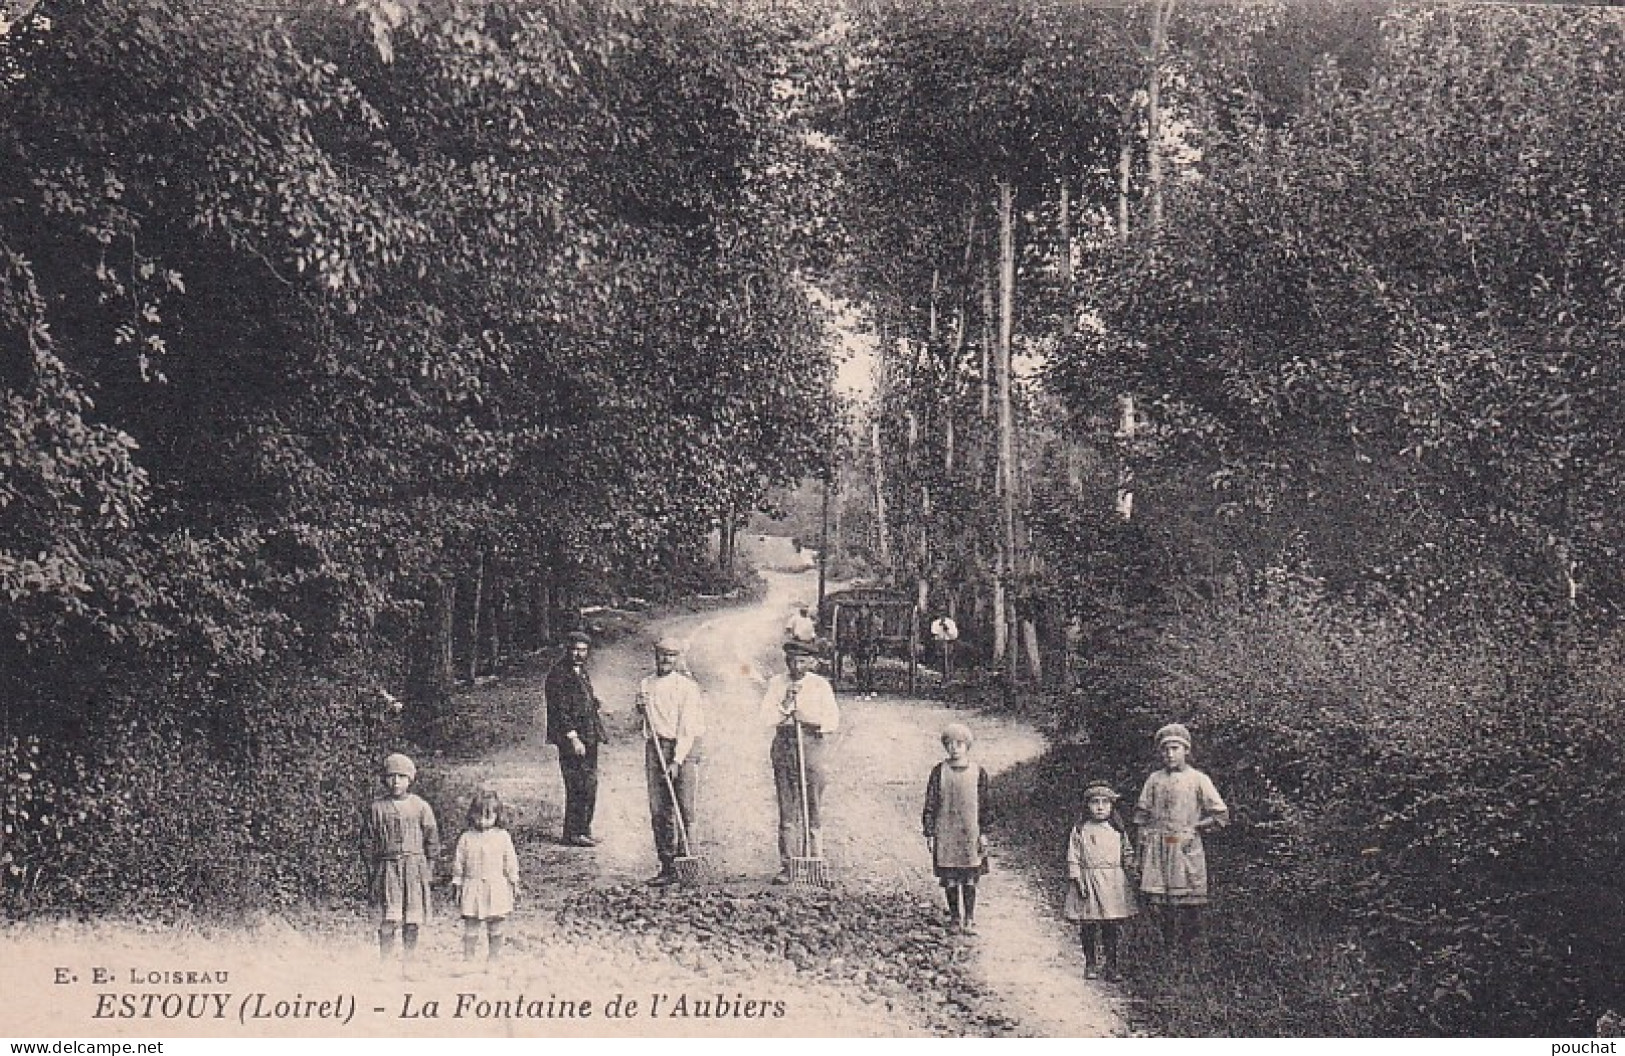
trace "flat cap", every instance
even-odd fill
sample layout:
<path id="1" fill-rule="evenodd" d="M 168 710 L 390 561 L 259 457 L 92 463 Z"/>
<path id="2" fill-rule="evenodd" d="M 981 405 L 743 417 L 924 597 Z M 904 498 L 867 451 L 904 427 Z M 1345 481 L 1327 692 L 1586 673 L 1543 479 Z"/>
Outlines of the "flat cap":
<path id="1" fill-rule="evenodd" d="M 593 640 L 589 634 L 583 631 L 578 630 L 567 633 L 564 637 L 564 641 L 568 644 L 584 644 L 589 646 L 593 644 Z"/>
<path id="2" fill-rule="evenodd" d="M 672 655 L 681 655 L 686 652 L 686 644 L 677 637 L 668 635 L 661 638 L 656 642 L 654 648 L 657 653 Z"/>
<path id="3" fill-rule="evenodd" d="M 1186 726 L 1180 723 L 1170 723 L 1159 729 L 1155 736 L 1155 742 L 1158 747 L 1170 741 L 1181 743 L 1188 749 L 1192 746 L 1191 734 Z"/>

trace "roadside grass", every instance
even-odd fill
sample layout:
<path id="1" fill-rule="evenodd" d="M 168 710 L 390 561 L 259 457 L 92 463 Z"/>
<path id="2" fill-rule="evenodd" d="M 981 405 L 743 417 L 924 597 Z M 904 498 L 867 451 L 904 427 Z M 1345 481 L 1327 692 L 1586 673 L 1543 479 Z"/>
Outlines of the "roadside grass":
<path id="1" fill-rule="evenodd" d="M 1201 938 L 1182 945 L 1169 945 L 1149 918 L 1142 918 L 1129 930 L 1123 955 L 1125 978 L 1147 1030 L 1157 1035 L 1203 1037 L 1370 1037 L 1384 1034 L 1375 987 L 1357 947 L 1301 909 L 1247 896 L 1233 888 L 1228 897 L 1208 909 Z"/>

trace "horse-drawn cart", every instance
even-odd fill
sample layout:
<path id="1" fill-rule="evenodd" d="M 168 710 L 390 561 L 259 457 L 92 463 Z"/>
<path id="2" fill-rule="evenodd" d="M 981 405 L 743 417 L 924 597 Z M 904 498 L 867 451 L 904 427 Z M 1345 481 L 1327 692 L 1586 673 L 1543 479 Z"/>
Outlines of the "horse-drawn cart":
<path id="1" fill-rule="evenodd" d="M 845 660 L 849 657 L 854 661 L 853 683 L 862 690 L 874 690 L 876 661 L 885 656 L 903 660 L 907 664 L 909 694 L 915 692 L 920 645 L 920 615 L 912 596 L 899 591 L 876 587 L 862 587 L 833 592 L 824 598 L 820 622 L 824 635 L 833 643 L 832 682 L 839 688 L 843 680 Z"/>

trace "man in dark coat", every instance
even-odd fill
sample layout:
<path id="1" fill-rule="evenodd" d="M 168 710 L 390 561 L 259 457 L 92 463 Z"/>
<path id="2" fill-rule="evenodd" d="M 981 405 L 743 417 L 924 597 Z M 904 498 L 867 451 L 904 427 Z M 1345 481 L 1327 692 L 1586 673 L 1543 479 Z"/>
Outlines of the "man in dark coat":
<path id="1" fill-rule="evenodd" d="M 547 709 L 547 741 L 558 748 L 560 768 L 565 788 L 565 807 L 562 842 L 570 846 L 591 847 L 598 843 L 591 830 L 596 801 L 598 777 L 597 770 L 599 745 L 607 739 L 601 715 L 601 703 L 596 696 L 585 668 L 591 648 L 591 638 L 581 631 L 566 635 L 566 653 L 550 671 L 545 683 L 545 697 Z"/>

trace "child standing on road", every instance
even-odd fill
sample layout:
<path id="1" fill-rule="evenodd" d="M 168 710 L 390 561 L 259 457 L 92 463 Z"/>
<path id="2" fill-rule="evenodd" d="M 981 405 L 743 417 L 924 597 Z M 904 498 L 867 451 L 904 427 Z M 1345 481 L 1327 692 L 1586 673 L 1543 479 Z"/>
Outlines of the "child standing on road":
<path id="1" fill-rule="evenodd" d="M 404 972 L 410 975 L 410 962 L 414 959 L 419 929 L 428 916 L 433 860 L 439 856 L 440 846 L 435 814 L 427 802 L 408 791 L 416 773 L 412 759 L 396 752 L 385 759 L 381 776 L 384 792 L 373 800 L 362 825 L 362 851 L 369 878 L 370 897 L 379 914 L 379 946 L 381 959 L 387 963 L 394 955 L 398 929 L 405 956 Z"/>
<path id="2" fill-rule="evenodd" d="M 956 722 L 945 727 L 940 737 L 948 757 L 932 769 L 928 782 L 921 823 L 936 875 L 944 890 L 952 926 L 972 935 L 975 931 L 976 883 L 985 867 L 987 847 L 983 827 L 991 822 L 988 772 L 968 758 L 974 736 L 966 725 Z"/>
<path id="3" fill-rule="evenodd" d="M 487 934 L 487 960 L 494 962 L 500 959 L 504 939 L 503 926 L 506 918 L 513 910 L 520 887 L 517 855 L 508 828 L 508 811 L 494 790 L 484 789 L 475 794 L 468 809 L 467 826 L 456 844 L 451 882 L 464 925 L 463 954 L 466 963 L 477 957 L 482 930 Z"/>
<path id="4" fill-rule="evenodd" d="M 1138 913 L 1130 881 L 1134 860 L 1130 841 L 1114 808 L 1119 795 L 1107 785 L 1096 783 L 1084 790 L 1086 811 L 1071 830 L 1067 852 L 1068 888 L 1063 912 L 1066 919 L 1080 923 L 1086 978 L 1118 979 L 1119 928 L 1122 921 Z M 1097 949 L 1104 945 L 1104 973 Z"/>
<path id="5" fill-rule="evenodd" d="M 1228 823 L 1228 810 L 1209 776 L 1187 764 L 1192 739 L 1186 726 L 1174 722 L 1161 728 L 1154 737 L 1163 766 L 1151 774 L 1144 784 L 1132 818 L 1141 842 L 1142 874 L 1140 888 L 1158 919 L 1166 940 L 1194 940 L 1200 929 L 1199 909 L 1208 903 L 1208 877 L 1201 832 L 1221 828 Z"/>

